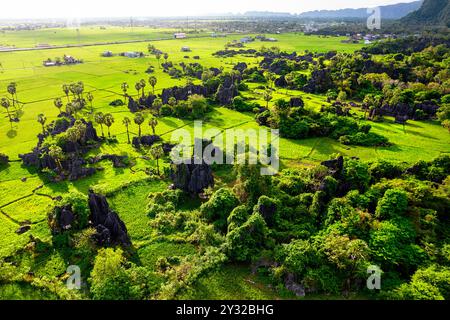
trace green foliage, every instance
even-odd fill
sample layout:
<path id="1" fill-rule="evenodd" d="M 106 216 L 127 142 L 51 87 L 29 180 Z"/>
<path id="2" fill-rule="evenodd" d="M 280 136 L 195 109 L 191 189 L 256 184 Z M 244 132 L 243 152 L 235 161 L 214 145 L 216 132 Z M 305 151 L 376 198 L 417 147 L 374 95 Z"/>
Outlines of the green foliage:
<path id="1" fill-rule="evenodd" d="M 90 211 L 88 207 L 87 198 L 84 194 L 76 191 L 72 191 L 64 195 L 61 201 L 55 203 L 54 207 L 50 211 L 48 214 L 48 223 L 50 228 L 53 232 L 57 233 L 62 231 L 59 222 L 61 212 L 64 207 L 69 207 L 74 215 L 74 221 L 71 226 L 71 229 L 76 230 L 80 230 L 85 228 L 88 224 L 89 217 Z"/>
<path id="2" fill-rule="evenodd" d="M 369 169 L 367 164 L 357 160 L 351 159 L 346 159 L 344 163 L 344 174 L 343 172 L 345 182 L 349 184 L 350 189 L 356 189 L 362 192 L 368 188 L 370 180 Z"/>
<path id="3" fill-rule="evenodd" d="M 123 251 L 120 249 L 107 248 L 99 250 L 98 254 L 95 259 L 94 266 L 89 280 L 91 285 L 90 291 L 94 299 L 101 300 L 126 300 L 131 298 L 131 283 L 130 278 L 125 269 L 125 259 L 123 256 Z"/>
<path id="4" fill-rule="evenodd" d="M 230 214 L 227 219 L 228 228 L 228 232 L 229 232 L 238 227 L 242 226 L 248 219 L 250 215 L 250 209 L 245 205 L 240 205 L 233 209 L 233 210 Z"/>
<path id="5" fill-rule="evenodd" d="M 215 225 L 218 230 L 226 231 L 227 221 L 228 217 L 235 207 L 239 204 L 238 200 L 231 190 L 227 188 L 221 188 L 215 192 L 209 200 L 200 207 L 200 211 L 204 217 Z"/>
<path id="6" fill-rule="evenodd" d="M 226 237 L 228 257 L 235 261 L 248 261 L 256 257 L 260 250 L 266 246 L 268 231 L 266 223 L 259 213 L 253 213 L 245 223 L 229 232 Z"/>
<path id="7" fill-rule="evenodd" d="M 408 197 L 406 192 L 400 189 L 390 189 L 385 192 L 384 197 L 379 200 L 376 210 L 376 217 L 380 219 L 390 219 L 398 217 L 404 215 L 408 206 Z"/>
<path id="8" fill-rule="evenodd" d="M 148 269 L 128 264 L 121 249 L 106 248 L 99 251 L 95 259 L 94 266 L 89 279 L 90 285 L 90 291 L 94 299 L 99 300 L 131 300 L 148 298 L 152 294 L 160 287 L 160 280 L 151 272 Z"/>

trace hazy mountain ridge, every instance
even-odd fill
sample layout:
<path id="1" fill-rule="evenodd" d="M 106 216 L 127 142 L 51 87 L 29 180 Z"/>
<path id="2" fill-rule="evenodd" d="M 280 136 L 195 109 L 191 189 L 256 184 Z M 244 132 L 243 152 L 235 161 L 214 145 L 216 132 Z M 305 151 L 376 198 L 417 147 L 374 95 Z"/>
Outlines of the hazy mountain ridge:
<path id="1" fill-rule="evenodd" d="M 297 16 L 304 18 L 359 18 L 363 19 L 368 17 L 367 8 L 361 8 L 357 9 L 351 9 L 329 10 L 319 10 L 302 13 Z M 399 19 L 406 16 L 412 12 L 419 9 L 422 5 L 422 1 L 417 1 L 409 3 L 400 3 L 392 5 L 381 6 L 381 17 L 384 19 Z"/>

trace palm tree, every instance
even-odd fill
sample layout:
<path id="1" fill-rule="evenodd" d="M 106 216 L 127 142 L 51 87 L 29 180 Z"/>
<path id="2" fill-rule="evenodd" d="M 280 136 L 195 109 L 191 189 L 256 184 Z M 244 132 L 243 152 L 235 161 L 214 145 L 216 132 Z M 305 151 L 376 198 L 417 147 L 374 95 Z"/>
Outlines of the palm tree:
<path id="1" fill-rule="evenodd" d="M 121 88 L 124 94 L 125 101 L 126 103 L 127 91 L 129 87 L 128 83 L 127 82 L 123 82 L 121 86 Z"/>
<path id="2" fill-rule="evenodd" d="M 155 114 L 159 116 L 161 107 L 163 106 L 163 100 L 162 102 L 161 98 L 156 98 L 153 102 L 152 106 L 154 110 Z"/>
<path id="3" fill-rule="evenodd" d="M 7 90 L 10 95 L 11 95 L 14 109 L 17 109 L 15 104 L 16 100 L 16 98 L 17 86 L 15 82 L 11 82 L 7 87 Z"/>
<path id="4" fill-rule="evenodd" d="M 128 140 L 128 144 L 132 143 L 130 141 L 129 130 L 129 126 L 131 122 L 131 120 L 127 117 L 125 117 L 122 122 L 123 124 L 126 128 L 127 136 Z"/>
<path id="5" fill-rule="evenodd" d="M 149 53 L 153 53 L 155 51 L 156 47 L 152 44 L 148 44 L 148 51 Z"/>
<path id="6" fill-rule="evenodd" d="M 169 57 L 168 53 L 164 53 L 165 64 L 166 62 L 167 64 L 167 61 Z"/>
<path id="7" fill-rule="evenodd" d="M 276 77 L 276 76 L 274 73 L 270 72 L 266 72 L 265 71 L 264 76 L 266 79 L 268 83 L 270 88 L 274 87 L 273 86 L 273 82 L 275 81 Z"/>
<path id="8" fill-rule="evenodd" d="M 68 101 L 69 103 L 70 101 L 69 97 L 70 89 L 69 85 L 65 84 L 63 84 L 62 87 L 62 89 L 65 94 Z"/>
<path id="9" fill-rule="evenodd" d="M 66 113 L 70 114 L 71 115 L 76 113 L 77 109 L 76 105 L 73 103 L 71 102 L 66 105 Z"/>
<path id="10" fill-rule="evenodd" d="M 73 126 L 66 131 L 66 136 L 67 140 L 73 143 L 75 147 L 75 151 L 78 155 L 78 142 L 82 140 L 85 136 L 86 130 L 87 129 L 86 124 L 85 124 L 79 120 L 76 120 Z"/>
<path id="11" fill-rule="evenodd" d="M 91 108 L 91 114 L 93 111 L 93 103 L 94 97 L 91 92 L 88 92 L 87 95 L 87 100 L 89 101 Z"/>
<path id="12" fill-rule="evenodd" d="M 160 52 L 159 54 L 158 52 L 155 56 L 158 62 L 159 68 L 161 68 L 160 62 L 161 56 Z"/>
<path id="13" fill-rule="evenodd" d="M 177 103 L 177 101 L 175 97 L 170 97 L 168 100 L 168 105 L 171 105 L 169 106 L 174 107 Z"/>
<path id="14" fill-rule="evenodd" d="M 10 101 L 6 98 L 2 98 L 0 103 L 2 107 L 4 107 L 6 110 L 8 117 L 10 121 L 11 122 L 12 122 L 12 118 L 9 110 L 10 106 Z"/>
<path id="15" fill-rule="evenodd" d="M 55 160 L 56 163 L 58 167 L 61 171 L 63 170 L 61 162 L 64 158 L 64 154 L 62 149 L 59 146 L 55 145 L 51 145 L 49 148 L 48 155 Z"/>
<path id="16" fill-rule="evenodd" d="M 103 113 L 102 112 L 98 112 L 94 115 L 94 119 L 96 123 L 100 125 L 102 134 L 102 137 L 104 137 L 103 125 L 104 123 L 104 117 L 105 117 Z"/>
<path id="17" fill-rule="evenodd" d="M 56 108 L 57 107 L 59 111 L 60 114 L 61 112 L 61 108 L 63 107 L 63 103 L 61 98 L 57 98 L 54 100 L 54 104 Z"/>
<path id="18" fill-rule="evenodd" d="M 152 129 L 153 136 L 154 135 L 156 135 L 155 131 L 156 127 L 158 124 L 158 120 L 156 118 L 152 117 L 149 121 L 149 125 Z"/>
<path id="19" fill-rule="evenodd" d="M 270 90 L 269 92 L 268 90 L 263 93 L 263 98 L 265 102 L 266 100 L 266 107 L 268 110 L 269 104 L 269 103 L 272 99 L 272 94 L 271 96 Z"/>
<path id="20" fill-rule="evenodd" d="M 157 174 L 160 175 L 159 160 L 164 154 L 164 151 L 161 145 L 155 145 L 150 148 L 150 154 L 152 158 L 156 160 L 157 170 Z"/>
<path id="21" fill-rule="evenodd" d="M 285 78 L 287 84 L 286 89 L 286 95 L 288 94 L 288 90 L 292 85 L 294 83 L 295 77 L 293 73 L 290 73 L 286 75 Z"/>
<path id="22" fill-rule="evenodd" d="M 142 113 L 139 112 L 135 114 L 135 116 L 134 120 L 135 124 L 137 124 L 139 128 L 138 135 L 140 138 L 141 136 L 141 126 L 145 120 L 144 115 L 143 117 Z"/>
<path id="23" fill-rule="evenodd" d="M 47 120 L 47 119 L 44 114 L 43 115 L 42 113 L 37 116 L 37 122 L 41 124 L 42 128 L 43 134 L 45 134 L 45 124 Z"/>
<path id="24" fill-rule="evenodd" d="M 135 84 L 135 88 L 138 92 L 138 97 L 140 93 L 140 91 L 142 87 L 140 82 L 138 82 Z"/>
<path id="25" fill-rule="evenodd" d="M 146 97 L 145 96 L 145 94 L 144 90 L 146 86 L 146 82 L 143 78 L 142 80 L 141 78 L 140 83 L 142 90 L 142 98 Z"/>
<path id="26" fill-rule="evenodd" d="M 104 124 L 107 126 L 108 130 L 108 135 L 109 139 L 111 137 L 110 132 L 110 128 L 114 122 L 114 118 L 112 114 L 109 113 L 104 115 Z"/>
<path id="27" fill-rule="evenodd" d="M 155 93 L 155 87 L 157 83 L 157 78 L 155 76 L 151 76 L 150 78 L 149 76 L 149 83 L 151 87 L 152 85 L 153 92 L 153 96 Z"/>

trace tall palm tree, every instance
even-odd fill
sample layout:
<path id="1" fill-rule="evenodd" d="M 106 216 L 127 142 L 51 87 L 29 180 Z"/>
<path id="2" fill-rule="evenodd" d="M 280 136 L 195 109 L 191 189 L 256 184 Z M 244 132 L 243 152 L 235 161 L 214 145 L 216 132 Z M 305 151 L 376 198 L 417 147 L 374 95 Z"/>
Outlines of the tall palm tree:
<path id="1" fill-rule="evenodd" d="M 157 174 L 160 175 L 159 159 L 164 155 L 164 151 L 161 145 L 155 145 L 150 148 L 150 154 L 152 158 L 156 160 L 157 170 Z"/>
<path id="2" fill-rule="evenodd" d="M 155 51 L 156 47 L 152 44 L 148 44 L 148 51 L 149 53 L 153 53 Z"/>
<path id="3" fill-rule="evenodd" d="M 61 162 L 64 158 L 64 154 L 62 149 L 59 146 L 55 145 L 51 145 L 49 148 L 48 155 L 55 160 L 56 163 L 58 167 L 61 171 L 63 170 Z"/>
<path id="4" fill-rule="evenodd" d="M 114 118 L 112 114 L 109 113 L 104 115 L 104 124 L 107 126 L 108 130 L 108 135 L 109 139 L 111 137 L 110 132 L 110 128 L 114 122 Z"/>
<path id="5" fill-rule="evenodd" d="M 91 92 L 88 92 L 86 98 L 87 96 L 87 100 L 89 101 L 91 108 L 91 114 L 93 111 L 93 103 L 94 97 Z"/>
<path id="6" fill-rule="evenodd" d="M 57 98 L 54 100 L 54 104 L 56 108 L 57 107 L 59 111 L 60 114 L 61 112 L 61 108 L 63 107 L 63 103 L 61 98 Z"/>
<path id="7" fill-rule="evenodd" d="M 7 87 L 7 90 L 8 92 L 11 96 L 13 104 L 14 109 L 18 109 L 16 107 L 16 100 L 17 86 L 15 82 L 11 82 Z"/>
<path id="8" fill-rule="evenodd" d="M 161 68 L 160 60 L 161 58 L 161 54 L 159 53 L 158 52 L 155 56 L 158 62 L 159 69 L 160 68 Z"/>
<path id="9" fill-rule="evenodd" d="M 127 91 L 129 87 L 128 83 L 127 82 L 123 82 L 121 85 L 121 88 L 124 94 L 125 102 L 126 102 L 127 95 Z"/>
<path id="10" fill-rule="evenodd" d="M 45 124 L 47 120 L 47 119 L 44 114 L 43 115 L 42 113 L 37 116 L 37 122 L 41 124 L 42 128 L 42 131 L 44 135 L 45 133 Z"/>
<path id="11" fill-rule="evenodd" d="M 77 109 L 76 105 L 73 103 L 71 102 L 66 105 L 66 113 L 71 114 L 69 115 L 73 115 L 75 114 L 76 116 Z"/>
<path id="12" fill-rule="evenodd" d="M 156 135 L 155 131 L 156 127 L 158 124 L 158 120 L 156 118 L 152 117 L 149 121 L 149 125 L 152 129 L 153 136 L 154 135 Z"/>
<path id="13" fill-rule="evenodd" d="M 143 114 L 139 112 L 135 114 L 135 116 L 134 120 L 135 124 L 137 124 L 139 128 L 138 135 L 140 138 L 141 136 L 141 125 L 144 123 L 145 119 L 143 115 L 141 115 Z"/>
<path id="14" fill-rule="evenodd" d="M 272 99 L 272 95 L 271 95 L 270 91 L 266 90 L 263 94 L 263 98 L 265 102 L 266 100 L 266 107 L 268 110 L 269 104 L 269 103 Z"/>
<path id="15" fill-rule="evenodd" d="M 65 84 L 63 84 L 62 87 L 62 89 L 64 93 L 65 94 L 68 101 L 69 103 L 70 101 L 69 97 L 70 89 L 69 85 Z"/>
<path id="16" fill-rule="evenodd" d="M 9 110 L 10 106 L 10 103 L 9 99 L 5 98 L 2 98 L 0 103 L 2 107 L 4 107 L 6 110 L 8 117 L 10 121 L 11 122 L 12 122 L 12 118 Z"/>
<path id="17" fill-rule="evenodd" d="M 104 114 L 102 112 L 98 112 L 94 115 L 94 119 L 96 123 L 100 125 L 102 134 L 102 137 L 104 137 L 104 132 L 103 128 L 104 120 Z"/>
<path id="18" fill-rule="evenodd" d="M 139 97 L 140 91 L 142 87 L 140 82 L 137 82 L 135 85 L 135 89 L 137 90 L 138 94 Z"/>
<path id="19" fill-rule="evenodd" d="M 131 124 L 131 120 L 127 117 L 124 117 L 123 121 L 122 122 L 123 124 L 126 128 L 127 136 L 128 140 L 128 144 L 132 143 L 131 142 L 130 140 L 129 129 L 129 125 Z"/>
<path id="20" fill-rule="evenodd" d="M 142 98 L 146 97 L 145 96 L 145 94 L 144 90 L 146 86 L 146 82 L 143 78 L 142 80 L 141 78 L 140 83 L 142 91 Z"/>
<path id="21" fill-rule="evenodd" d="M 154 115 L 155 113 L 158 117 L 159 116 L 161 108 L 162 108 L 163 104 L 162 99 L 160 98 L 156 98 L 153 102 L 152 107 L 154 111 Z"/>
<path id="22" fill-rule="evenodd" d="M 155 93 L 155 87 L 157 83 L 157 78 L 154 76 L 150 76 L 149 79 L 149 83 L 153 90 L 153 96 Z"/>

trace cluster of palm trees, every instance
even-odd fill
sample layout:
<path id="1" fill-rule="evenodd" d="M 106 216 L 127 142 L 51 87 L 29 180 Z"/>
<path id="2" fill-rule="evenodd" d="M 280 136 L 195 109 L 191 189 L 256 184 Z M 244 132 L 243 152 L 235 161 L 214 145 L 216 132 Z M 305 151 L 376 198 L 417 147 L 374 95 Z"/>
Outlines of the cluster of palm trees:
<path id="1" fill-rule="evenodd" d="M 21 109 L 21 105 L 17 97 L 17 84 L 14 82 L 12 82 L 7 85 L 7 91 L 11 97 L 4 97 L 0 99 L 0 105 L 4 108 L 5 108 L 8 118 L 11 123 L 15 121 L 19 117 L 19 113 Z M 12 106 L 12 111 L 11 109 Z"/>
<path id="2" fill-rule="evenodd" d="M 97 112 L 94 116 L 95 121 L 101 128 L 102 135 L 104 138 L 104 133 L 103 126 L 105 125 L 108 129 L 108 137 L 111 137 L 110 131 L 110 127 L 114 124 L 115 120 L 112 114 L 109 113 L 105 114 L 101 112 Z M 135 116 L 133 120 L 138 127 L 138 136 L 141 137 L 142 135 L 142 128 L 141 130 L 142 125 L 145 121 L 145 117 L 142 113 L 138 112 Z M 126 128 L 128 143 L 131 143 L 129 131 L 129 127 L 132 121 L 129 117 L 124 117 L 122 123 Z M 158 121 L 155 117 L 151 117 L 148 123 L 151 128 L 153 135 L 157 134 L 156 133 L 156 126 L 158 125 Z"/>
<path id="3" fill-rule="evenodd" d="M 158 62 L 159 67 L 161 66 L 160 61 L 160 60 L 162 56 L 167 64 L 168 57 L 169 59 L 169 54 L 167 53 L 163 53 L 154 46 L 155 45 L 149 44 L 148 47 L 148 51 L 150 54 L 154 54 Z"/>
<path id="4" fill-rule="evenodd" d="M 92 114 L 94 109 L 93 105 L 94 95 L 90 92 L 84 93 L 85 90 L 84 83 L 80 81 L 69 84 L 62 84 L 62 90 L 66 97 L 67 101 L 64 111 L 69 114 L 73 115 L 80 111 L 84 109 L 89 101 L 90 109 L 90 113 Z M 54 101 L 54 105 L 59 111 L 60 114 L 64 105 L 62 98 L 57 97 Z"/>
<path id="5" fill-rule="evenodd" d="M 145 98 L 145 88 L 147 84 L 147 82 L 143 79 L 141 79 L 141 80 L 135 83 L 135 88 L 137 92 L 137 96 L 139 97 Z M 121 89 L 124 97 L 125 103 L 128 102 L 125 100 L 129 97 L 128 92 L 129 86 L 127 82 L 123 82 L 121 85 Z M 154 95 L 155 91 L 155 87 L 157 84 L 157 78 L 154 76 L 150 76 L 148 80 L 148 84 L 152 87 L 152 92 Z"/>

